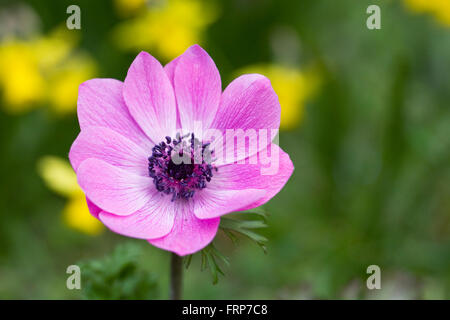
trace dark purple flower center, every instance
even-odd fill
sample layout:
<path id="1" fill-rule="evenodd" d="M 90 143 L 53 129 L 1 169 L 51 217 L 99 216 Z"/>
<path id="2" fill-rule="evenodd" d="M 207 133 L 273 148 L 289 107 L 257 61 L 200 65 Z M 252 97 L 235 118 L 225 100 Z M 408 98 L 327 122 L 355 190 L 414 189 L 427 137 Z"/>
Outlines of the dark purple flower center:
<path id="1" fill-rule="evenodd" d="M 156 145 L 152 149 L 152 154 L 148 159 L 149 176 L 153 178 L 154 184 L 157 190 L 165 194 L 172 194 L 172 202 L 176 199 L 187 199 L 192 198 L 197 190 L 204 189 L 213 176 L 213 170 L 217 171 L 217 168 L 211 164 L 214 151 L 209 151 L 209 143 L 202 143 L 196 138 L 193 133 L 182 136 L 178 133 L 176 138 L 166 137 L 166 140 Z"/>

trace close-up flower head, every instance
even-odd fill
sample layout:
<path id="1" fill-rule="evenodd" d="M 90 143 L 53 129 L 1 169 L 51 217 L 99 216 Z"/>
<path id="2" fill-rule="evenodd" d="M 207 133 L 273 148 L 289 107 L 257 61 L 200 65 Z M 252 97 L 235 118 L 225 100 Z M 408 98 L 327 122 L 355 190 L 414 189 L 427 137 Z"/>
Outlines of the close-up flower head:
<path id="1" fill-rule="evenodd" d="M 293 165 L 287 154 L 262 134 L 255 147 L 245 148 L 244 144 L 235 148 L 232 159 L 216 158 L 216 153 L 225 154 L 227 146 L 233 148 L 234 141 L 216 138 L 212 141 L 196 134 L 196 123 L 205 131 L 213 129 L 223 136 L 230 132 L 258 131 L 271 134 L 280 126 L 280 105 L 268 79 L 259 74 L 246 74 L 232 81 L 223 93 L 219 71 L 210 56 L 196 44 L 164 67 L 148 53 L 142 51 L 131 64 L 124 82 L 111 79 L 92 79 L 80 85 L 78 101 L 78 117 L 81 131 L 71 148 L 69 156 L 72 165 L 77 174 L 78 181 L 88 200 L 91 213 L 113 231 L 131 237 L 146 239 L 154 246 L 183 255 L 191 254 L 205 247 L 216 236 L 221 216 L 228 213 L 255 208 L 265 203 L 278 193 L 292 174 Z M 262 173 L 263 159 L 268 154 L 277 154 L 277 170 L 271 175 Z"/>
<path id="2" fill-rule="evenodd" d="M 0 4 L 0 300 L 33 300 L 33 310 L 62 303 L 73 315 L 112 312 L 116 317 L 129 316 L 131 311 L 177 319 L 279 319 L 286 312 L 300 317 L 310 306 L 313 313 L 329 302 L 346 317 L 355 304 L 328 300 L 450 300 L 450 107 L 450 0 L 93 0 L 2 0 Z M 22 301 L 2 304 L 4 313 L 21 311 Z M 374 301 L 370 306 L 382 316 L 387 313 L 382 303 Z M 403 311 L 426 305 L 412 302 Z"/>

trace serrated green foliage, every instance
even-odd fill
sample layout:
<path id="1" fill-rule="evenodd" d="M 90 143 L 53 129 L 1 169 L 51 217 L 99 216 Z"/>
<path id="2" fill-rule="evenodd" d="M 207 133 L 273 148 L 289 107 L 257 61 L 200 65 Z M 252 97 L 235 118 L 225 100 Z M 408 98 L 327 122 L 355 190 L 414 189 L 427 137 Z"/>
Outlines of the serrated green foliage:
<path id="1" fill-rule="evenodd" d="M 246 214 L 250 213 L 251 214 L 255 214 L 261 217 L 266 221 L 267 217 L 268 219 L 269 213 L 263 208 L 265 207 L 258 207 L 256 208 L 250 209 L 246 211 L 237 212 L 236 214 Z"/>
<path id="2" fill-rule="evenodd" d="M 141 253 L 141 247 L 131 243 L 126 243 L 116 247 L 111 254 L 99 259 L 80 262 L 82 287 L 82 298 L 87 299 L 154 299 L 158 297 L 159 290 L 156 276 L 147 270 L 142 270 L 138 268 L 138 258 Z"/>
<path id="3" fill-rule="evenodd" d="M 219 265 L 218 260 L 222 262 L 227 265 L 229 265 L 228 257 L 226 257 L 217 250 L 213 243 L 211 243 L 201 251 L 201 271 L 208 269 L 212 277 L 213 284 L 217 284 L 219 276 L 219 274 L 224 275 L 222 270 Z"/>
<path id="4" fill-rule="evenodd" d="M 192 256 L 194 255 L 190 255 L 186 256 L 183 260 L 184 265 L 186 269 L 188 269 L 191 263 L 192 259 Z"/>
<path id="5" fill-rule="evenodd" d="M 232 215 L 229 217 L 221 217 L 220 227 L 229 238 L 236 244 L 237 242 L 237 237 L 233 234 L 236 233 L 246 236 L 252 240 L 262 248 L 265 253 L 267 252 L 266 243 L 268 239 L 260 234 L 254 229 L 267 228 L 266 219 L 269 215 L 261 208 L 256 208 L 251 210 Z M 252 218 L 250 214 L 254 214 L 263 219 L 264 220 L 256 220 Z"/>
<path id="6" fill-rule="evenodd" d="M 226 217 L 222 217 L 219 227 L 236 246 L 238 242 L 238 238 L 236 234 L 240 234 L 245 236 L 256 242 L 264 251 L 266 254 L 266 248 L 265 244 L 268 240 L 263 236 L 257 233 L 254 229 L 267 228 L 266 220 L 269 214 L 262 208 L 261 207 L 241 212 L 237 212 Z M 220 262 L 229 265 L 229 260 L 215 247 L 213 242 L 200 251 L 201 257 L 201 271 L 208 269 L 212 277 L 213 284 L 217 283 L 219 278 L 219 274 L 225 275 L 220 266 Z M 184 264 L 186 269 L 188 269 L 191 263 L 193 255 L 189 255 L 184 258 Z M 256 218 L 252 214 L 256 215 Z"/>

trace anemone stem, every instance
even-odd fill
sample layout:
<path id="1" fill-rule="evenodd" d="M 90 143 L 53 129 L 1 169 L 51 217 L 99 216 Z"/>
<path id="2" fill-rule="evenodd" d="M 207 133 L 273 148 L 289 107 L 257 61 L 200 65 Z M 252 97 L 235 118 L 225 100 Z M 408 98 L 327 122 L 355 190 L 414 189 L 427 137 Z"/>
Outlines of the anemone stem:
<path id="1" fill-rule="evenodd" d="M 171 254 L 170 271 L 170 281 L 169 298 L 172 300 L 180 300 L 181 298 L 182 284 L 182 260 L 183 258 L 174 253 Z"/>

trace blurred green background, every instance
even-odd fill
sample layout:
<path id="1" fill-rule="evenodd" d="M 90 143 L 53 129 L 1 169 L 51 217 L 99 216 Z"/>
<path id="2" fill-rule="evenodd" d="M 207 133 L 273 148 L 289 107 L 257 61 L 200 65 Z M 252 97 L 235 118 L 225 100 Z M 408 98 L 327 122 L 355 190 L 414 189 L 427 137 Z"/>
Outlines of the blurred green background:
<path id="1" fill-rule="evenodd" d="M 212 285 L 208 271 L 200 271 L 200 257 L 195 255 L 185 275 L 184 297 L 192 299 L 300 299 L 323 298 L 349 299 L 360 298 L 449 299 L 450 292 L 450 2 L 446 0 L 318 0 L 296 1 L 253 0 L 210 1 L 192 0 L 148 1 L 136 0 L 56 1 L 46 0 L 2 1 L 0 8 L 0 299 L 78 299 L 84 297 L 111 298 L 111 294 L 87 295 L 82 291 L 66 289 L 66 266 L 94 260 L 98 262 L 89 272 L 105 277 L 124 277 L 128 287 L 116 298 L 167 298 L 169 254 L 153 247 L 145 242 L 116 235 L 100 226 L 88 214 L 66 162 L 69 149 L 79 130 L 76 114 L 77 87 L 82 81 L 96 77 L 124 79 L 129 66 L 138 52 L 145 49 L 165 64 L 195 42 L 201 44 L 214 59 L 221 74 L 224 87 L 241 72 L 256 71 L 268 76 L 280 98 L 282 113 L 280 144 L 294 162 L 295 170 L 288 184 L 265 208 L 270 214 L 268 225 L 261 233 L 269 239 L 267 254 L 245 237 L 235 246 L 219 233 L 215 245 L 231 261 L 217 285 Z M 67 6 L 77 4 L 81 9 L 81 30 L 65 29 Z M 373 264 L 380 266 L 382 290 L 366 289 L 366 268 Z M 375 3 L 381 7 L 381 30 L 370 30 L 366 27 L 367 7 Z M 135 253 L 127 271 L 111 270 L 129 257 L 119 257 L 122 251 Z M 145 281 L 156 281 L 157 293 L 152 284 L 142 286 Z M 128 249 L 114 249 L 125 242 Z"/>

